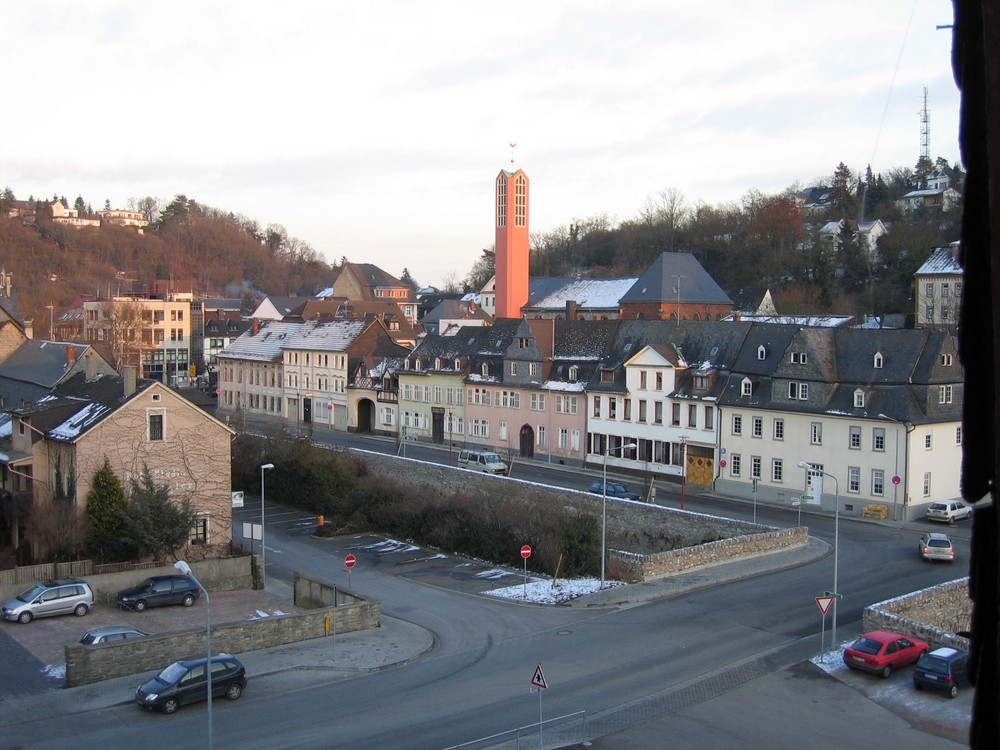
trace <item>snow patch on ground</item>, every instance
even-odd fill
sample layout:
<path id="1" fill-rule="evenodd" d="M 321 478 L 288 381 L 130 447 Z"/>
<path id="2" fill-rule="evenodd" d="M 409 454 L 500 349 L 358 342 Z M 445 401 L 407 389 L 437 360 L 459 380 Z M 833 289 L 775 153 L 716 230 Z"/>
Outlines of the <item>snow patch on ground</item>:
<path id="1" fill-rule="evenodd" d="M 601 586 L 599 579 L 589 578 L 553 581 L 549 579 L 538 579 L 530 578 L 526 583 L 485 591 L 484 594 L 495 597 L 544 605 L 557 605 L 600 590 Z M 626 584 L 618 581 L 605 581 L 605 588 Z"/>

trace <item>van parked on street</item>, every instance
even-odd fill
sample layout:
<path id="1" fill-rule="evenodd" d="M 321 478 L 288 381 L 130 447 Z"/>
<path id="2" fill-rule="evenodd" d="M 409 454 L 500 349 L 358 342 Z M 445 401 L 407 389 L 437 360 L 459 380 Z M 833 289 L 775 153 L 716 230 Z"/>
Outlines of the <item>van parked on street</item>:
<path id="1" fill-rule="evenodd" d="M 471 470 L 494 474 L 506 474 L 508 467 L 496 452 L 469 450 L 462 450 L 459 455 L 458 460 L 459 467 L 466 468 Z"/>

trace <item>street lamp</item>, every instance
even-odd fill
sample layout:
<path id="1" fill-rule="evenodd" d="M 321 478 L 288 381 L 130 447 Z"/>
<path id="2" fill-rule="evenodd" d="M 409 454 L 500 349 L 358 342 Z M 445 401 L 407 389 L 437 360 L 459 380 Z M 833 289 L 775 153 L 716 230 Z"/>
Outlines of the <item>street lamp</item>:
<path id="1" fill-rule="evenodd" d="M 839 523 L 839 482 L 837 477 L 819 468 L 814 464 L 804 461 L 799 461 L 796 466 L 806 469 L 810 472 L 832 478 L 835 483 L 835 520 L 834 543 L 834 565 L 833 588 L 832 620 L 831 643 L 836 647 L 837 614 L 838 602 L 840 595 L 838 591 Z"/>
<path id="2" fill-rule="evenodd" d="M 602 508 L 601 545 L 601 572 L 600 587 L 602 590 L 605 586 L 606 541 L 606 511 L 607 489 L 607 455 L 608 451 L 606 450 L 603 455 Z M 633 443 L 629 443 L 610 450 L 619 451 L 636 448 L 637 444 Z"/>
<path id="3" fill-rule="evenodd" d="M 261 580 L 262 588 L 266 587 L 266 569 L 265 562 L 266 558 L 265 547 L 265 536 L 264 527 L 265 523 L 264 494 L 264 471 L 274 469 L 273 463 L 268 463 L 260 466 L 261 480 L 261 531 L 260 535 L 261 543 Z"/>
<path id="4" fill-rule="evenodd" d="M 213 750 L 214 746 L 213 731 L 212 704 L 213 693 L 212 684 L 212 668 L 211 659 L 212 655 L 211 638 L 210 596 L 207 590 L 194 575 L 187 561 L 180 560 L 174 563 L 174 567 L 182 574 L 190 577 L 199 587 L 205 595 L 206 605 L 206 666 L 205 664 L 207 687 L 208 744 L 209 750 Z"/>

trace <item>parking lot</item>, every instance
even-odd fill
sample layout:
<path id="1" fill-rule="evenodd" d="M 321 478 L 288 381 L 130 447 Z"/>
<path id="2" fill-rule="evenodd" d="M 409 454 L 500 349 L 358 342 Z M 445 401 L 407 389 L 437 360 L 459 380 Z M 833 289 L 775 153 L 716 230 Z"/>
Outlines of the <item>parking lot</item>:
<path id="1" fill-rule="evenodd" d="M 27 624 L 0 621 L 3 632 L 11 637 L 45 664 L 57 669 L 65 663 L 64 646 L 77 642 L 88 629 L 112 625 L 126 625 L 151 634 L 165 633 L 205 626 L 206 610 L 205 598 L 201 597 L 192 607 L 174 606 L 157 607 L 141 612 L 120 609 L 114 604 L 95 604 L 88 615 L 81 617 L 70 615 L 37 619 Z M 290 600 L 264 591 L 240 590 L 211 592 L 211 617 L 214 625 L 281 614 L 306 611 L 293 606 Z"/>

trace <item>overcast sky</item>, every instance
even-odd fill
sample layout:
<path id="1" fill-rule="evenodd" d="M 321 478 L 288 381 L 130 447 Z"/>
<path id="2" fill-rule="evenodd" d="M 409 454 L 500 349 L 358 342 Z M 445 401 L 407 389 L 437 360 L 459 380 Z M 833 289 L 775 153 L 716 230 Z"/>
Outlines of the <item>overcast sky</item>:
<path id="1" fill-rule="evenodd" d="M 515 158 L 531 179 L 530 230 L 543 233 L 603 213 L 618 221 L 635 217 L 649 196 L 674 187 L 690 205 L 735 202 L 750 189 L 774 193 L 830 175 L 840 160 L 858 172 L 914 166 L 919 155 L 923 86 L 929 90 L 931 156 L 956 161 L 959 98 L 950 67 L 951 31 L 935 29 L 953 21 L 951 0 L 716 0 L 710 3 L 670 0 L 538 0 L 497 3 L 427 0 L 236 2 L 48 0 L 0 3 L 0 65 L 6 71 L 0 143 L 0 187 L 10 187 L 18 198 L 82 195 L 95 209 L 150 195 L 167 202 L 177 194 L 269 224 L 278 223 L 329 259 L 374 263 L 398 277 L 406 266 L 420 283 L 439 285 L 451 270 L 461 279 L 493 239 L 493 178 Z"/>

